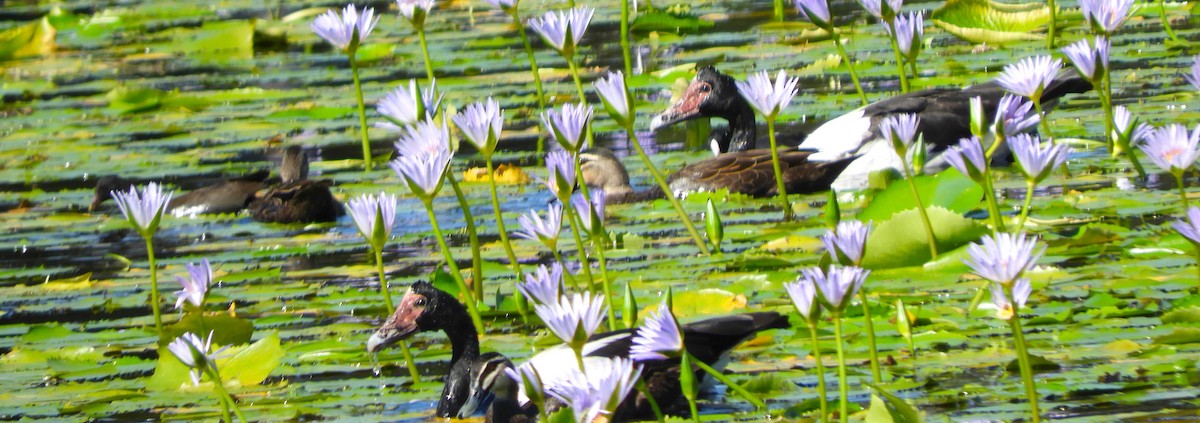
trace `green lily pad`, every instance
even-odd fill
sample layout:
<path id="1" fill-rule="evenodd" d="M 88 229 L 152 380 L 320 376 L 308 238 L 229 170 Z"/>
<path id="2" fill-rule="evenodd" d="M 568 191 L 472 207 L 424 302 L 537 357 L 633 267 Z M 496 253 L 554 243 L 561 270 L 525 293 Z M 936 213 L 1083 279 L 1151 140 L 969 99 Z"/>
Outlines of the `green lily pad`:
<path id="1" fill-rule="evenodd" d="M 871 269 L 882 269 L 920 265 L 930 260 L 929 244 L 918 209 L 911 209 L 899 213 L 883 223 L 878 223 L 872 231 L 867 241 L 866 254 L 863 261 L 863 267 Z M 939 252 L 948 252 L 977 239 L 988 231 L 987 227 L 972 219 L 965 218 L 959 214 L 941 207 L 930 207 L 926 209 L 931 222 L 935 222 L 933 228 Z"/>
<path id="2" fill-rule="evenodd" d="M 924 175 L 915 177 L 914 181 L 925 207 L 938 206 L 961 214 L 973 210 L 983 199 L 983 190 L 978 184 L 954 170 L 950 169 L 935 175 Z M 915 209 L 917 205 L 907 181 L 899 179 L 890 182 L 886 189 L 873 195 L 869 204 L 857 216 L 858 220 L 883 222 L 902 210 Z"/>
<path id="3" fill-rule="evenodd" d="M 7 60 L 15 58 L 44 55 L 48 54 L 54 50 L 55 44 L 56 29 L 51 24 L 47 17 L 42 18 L 25 25 L 14 27 L 0 32 L 0 60 Z"/>
<path id="4" fill-rule="evenodd" d="M 1033 33 L 1048 23 L 1049 9 L 1042 2 L 1034 3 L 1007 4 L 989 0 L 948 0 L 945 4 L 932 12 L 931 17 L 935 25 L 966 41 L 974 43 L 1003 44 L 1026 40 L 1038 40 L 1044 38 L 1042 34 Z"/>

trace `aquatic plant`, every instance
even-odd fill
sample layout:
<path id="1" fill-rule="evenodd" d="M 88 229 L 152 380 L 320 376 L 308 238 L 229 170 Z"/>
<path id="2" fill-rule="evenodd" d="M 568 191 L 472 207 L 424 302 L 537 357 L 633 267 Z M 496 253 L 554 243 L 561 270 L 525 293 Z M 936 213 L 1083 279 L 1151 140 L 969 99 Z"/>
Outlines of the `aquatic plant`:
<path id="1" fill-rule="evenodd" d="M 1013 336 L 1021 374 L 1031 411 L 1032 421 L 1037 422 L 1041 419 L 1037 392 L 1026 342 L 1017 311 L 1026 301 L 1031 290 L 1028 278 L 1021 277 L 1035 265 L 1038 259 L 1044 254 L 1046 247 L 1039 244 L 1035 238 L 1029 238 L 1023 233 L 1013 234 L 1000 233 L 983 237 L 980 244 L 972 243 L 968 248 L 969 259 L 963 260 L 976 275 L 992 282 L 992 297 L 1000 312 L 997 316 L 1009 323 Z"/>
<path id="2" fill-rule="evenodd" d="M 430 57 L 425 32 L 425 22 L 430 12 L 437 3 L 433 0 L 395 0 L 400 16 L 409 21 L 417 34 L 424 60 L 424 64 L 427 76 L 430 81 L 434 80 L 435 76 L 433 66 Z"/>
<path id="3" fill-rule="evenodd" d="M 433 201 L 447 176 L 453 154 L 449 148 L 449 135 L 447 126 L 435 123 L 430 117 L 410 127 L 395 145 L 400 156 L 388 163 L 398 176 L 402 179 L 413 194 L 424 204 L 434 235 L 462 295 L 466 296 L 466 303 L 477 331 L 483 332 L 483 325 L 476 306 L 478 299 L 466 283 L 446 242 L 433 209 Z M 476 274 L 474 283 L 482 284 L 482 274 Z"/>
<path id="4" fill-rule="evenodd" d="M 444 94 L 437 91 L 437 80 L 431 80 L 426 88 L 420 89 L 417 79 L 410 79 L 407 88 L 402 84 L 390 91 L 377 102 L 376 111 L 388 121 L 386 122 L 377 122 L 374 126 L 397 131 L 403 130 L 404 126 L 415 124 L 428 116 L 435 116 L 439 115 Z"/>
<path id="5" fill-rule="evenodd" d="M 1174 176 L 1178 187 L 1182 206 L 1181 210 L 1185 212 L 1189 208 L 1183 176 L 1185 172 L 1195 164 L 1200 155 L 1200 124 L 1190 132 L 1181 124 L 1170 124 L 1147 131 L 1144 141 L 1138 145 L 1151 161 Z"/>
<path id="6" fill-rule="evenodd" d="M 582 39 L 594 14 L 595 9 L 587 6 L 579 6 L 565 11 L 548 11 L 540 18 L 533 18 L 529 20 L 530 27 L 542 37 L 544 41 L 558 52 L 567 63 L 577 90 L 578 100 L 581 104 L 586 101 L 584 91 L 575 57 L 579 43 Z"/>
<path id="7" fill-rule="evenodd" d="M 571 410 L 575 423 L 590 423 L 598 421 L 611 421 L 612 414 L 640 379 L 642 367 L 632 360 L 621 358 L 610 358 L 603 366 L 607 371 L 588 374 L 580 370 L 570 369 L 565 377 L 563 382 L 549 388 L 547 394 L 565 402 Z"/>
<path id="8" fill-rule="evenodd" d="M 547 421 L 545 404 L 546 396 L 541 378 L 537 370 L 529 361 L 523 364 L 514 368 L 511 367 L 504 369 L 506 375 L 519 383 L 532 404 L 538 411 L 538 421 Z"/>
<path id="9" fill-rule="evenodd" d="M 1064 144 L 1041 143 L 1038 137 L 1027 134 L 1017 134 L 1007 140 L 1019 167 L 1025 175 L 1026 183 L 1026 188 L 1025 202 L 1017 226 L 1018 231 L 1023 229 L 1031 207 L 1032 199 L 1036 185 L 1049 176 L 1053 169 L 1063 165 L 1072 150 Z"/>
<path id="10" fill-rule="evenodd" d="M 549 267 L 540 264 L 535 271 L 524 276 L 524 282 L 517 282 L 516 289 L 535 305 L 546 305 L 556 303 L 564 291 L 563 280 L 564 268 L 559 262 L 553 262 Z"/>
<path id="11" fill-rule="evenodd" d="M 208 375 L 213 384 L 218 399 L 221 404 L 223 421 L 227 423 L 231 422 L 230 410 L 231 408 L 239 421 L 244 423 L 248 421 L 243 414 L 233 398 L 225 388 L 216 365 L 216 360 L 229 346 L 225 346 L 216 351 L 211 351 L 213 331 L 209 332 L 207 339 L 203 340 L 193 333 L 189 332 L 183 334 L 168 344 L 168 350 L 186 366 L 190 368 L 190 375 L 194 384 L 199 387 L 202 373 Z"/>
<path id="12" fill-rule="evenodd" d="M 188 274 L 186 278 L 177 276 L 177 280 L 181 283 L 182 289 L 174 293 L 179 297 L 175 304 L 175 309 L 181 309 L 185 303 L 190 303 L 197 309 L 202 311 L 208 292 L 209 286 L 212 281 L 212 268 L 207 258 L 204 258 L 199 265 L 188 263 L 186 267 Z"/>
<path id="13" fill-rule="evenodd" d="M 870 274 L 870 270 L 852 266 L 830 266 L 828 270 L 824 271 L 817 267 L 802 269 L 801 273 L 804 280 L 799 283 L 807 283 L 816 286 L 820 303 L 824 309 L 829 311 L 834 325 L 834 335 L 838 359 L 839 391 L 839 420 L 844 423 L 848 420 L 849 410 L 848 390 L 849 382 L 847 371 L 843 331 L 842 326 L 842 318 L 845 310 L 849 305 L 852 299 L 862 286 L 866 278 Z"/>
<path id="14" fill-rule="evenodd" d="M 774 128 L 775 120 L 782 109 L 787 107 L 795 95 L 795 88 L 799 81 L 797 77 L 788 78 L 785 71 L 780 70 L 773 83 L 765 70 L 749 75 L 746 81 L 735 81 L 739 94 L 746 100 L 755 111 L 764 116 L 767 123 L 773 170 L 775 177 L 778 198 L 783 211 L 783 220 L 788 221 L 794 220 L 794 212 L 787 198 L 787 190 L 784 184 Z"/>
<path id="15" fill-rule="evenodd" d="M 1051 132 L 1040 103 L 1041 97 L 1045 90 L 1053 81 L 1062 65 L 1061 60 L 1053 59 L 1049 56 L 1037 56 L 1024 58 L 1016 63 L 1005 65 L 1001 74 L 996 78 L 996 82 L 1010 93 L 1028 98 L 1036 111 L 1042 124 L 1041 135 L 1054 142 Z"/>
<path id="16" fill-rule="evenodd" d="M 793 0 L 795 6 L 803 17 L 828 33 L 833 41 L 838 51 L 846 65 L 862 105 L 866 105 L 868 102 L 856 72 L 853 62 L 842 44 L 841 39 L 833 24 L 830 14 L 829 5 L 827 0 Z"/>
<path id="17" fill-rule="evenodd" d="M 606 308 L 604 296 L 584 292 L 560 296 L 555 302 L 548 304 L 535 304 L 534 310 L 552 333 L 570 347 L 574 352 L 580 371 L 585 371 L 582 348 L 588 339 L 595 333 L 605 316 Z"/>
<path id="18" fill-rule="evenodd" d="M 891 143 L 893 149 L 899 157 L 902 171 L 908 184 L 922 220 L 927 237 L 932 260 L 936 260 L 938 256 L 937 243 L 930 220 L 913 178 L 916 171 L 916 166 L 910 162 L 910 149 L 913 149 L 915 143 L 915 149 L 924 150 L 923 143 L 918 140 L 920 136 L 917 132 L 920 119 L 916 114 L 905 113 L 889 115 L 880 122 L 880 131 Z M 917 151 L 918 155 L 924 151 Z"/>
<path id="19" fill-rule="evenodd" d="M 866 243 L 872 227 L 871 222 L 864 225 L 861 221 L 852 220 L 840 222 L 833 228 L 820 237 L 827 252 L 835 263 L 851 266 L 861 266 L 865 251 Z M 875 331 L 867 291 L 865 288 L 858 290 L 864 318 L 864 327 L 868 337 L 869 353 L 873 382 L 878 385 L 882 382 Z"/>
<path id="20" fill-rule="evenodd" d="M 509 15 L 515 24 L 522 42 L 530 68 L 535 90 L 538 110 L 546 110 L 546 101 L 543 87 L 536 58 L 524 24 L 519 13 L 519 0 L 486 0 L 485 1 Z M 540 156 L 545 152 L 544 137 L 540 131 L 537 140 L 536 154 Z M 622 42 L 627 42 L 625 34 Z M 622 29 L 623 33 L 627 33 L 627 29 Z M 549 129 L 542 126 L 543 131 Z"/>
<path id="21" fill-rule="evenodd" d="M 390 316 L 396 311 L 390 293 L 383 261 L 383 249 L 392 232 L 396 215 L 397 197 L 381 192 L 377 196 L 368 194 L 352 199 L 347 203 L 346 207 L 359 232 L 367 242 L 374 255 L 381 293 L 384 297 L 387 312 L 386 316 Z M 411 377 L 414 383 L 419 383 L 421 379 L 412 354 L 405 340 L 399 342 Z"/>
<path id="22" fill-rule="evenodd" d="M 624 74 L 620 72 L 611 72 L 595 82 L 598 93 L 613 119 L 619 123 L 624 129 L 630 144 L 637 153 L 661 190 L 665 193 L 672 192 L 664 176 L 651 161 L 640 142 L 634 129 L 635 106 L 632 102 Z M 696 228 L 691 218 L 684 209 L 678 198 L 672 195 L 666 195 L 666 197 L 683 223 L 700 252 L 704 254 L 709 254 L 710 250 Z"/>
<path id="23" fill-rule="evenodd" d="M 894 54 L 902 92 L 907 92 L 911 89 L 904 65 L 906 54 L 902 48 L 902 43 L 909 43 L 909 52 L 913 46 L 914 34 L 917 38 L 917 49 L 919 50 L 919 36 L 918 32 L 923 33 L 922 23 L 913 21 L 921 19 L 919 13 L 914 13 L 915 18 L 902 18 L 898 15 L 903 5 L 901 0 L 858 0 L 867 12 L 876 18 L 884 28 L 890 39 L 891 46 Z M 901 18 L 906 27 L 898 34 L 897 30 L 901 24 Z M 909 35 L 902 40 L 900 34 L 904 34 L 906 31 Z M 913 61 L 914 71 L 914 79 L 917 75 L 915 69 L 915 61 Z"/>
<path id="24" fill-rule="evenodd" d="M 582 231 L 586 233 L 589 243 L 597 254 L 597 260 L 603 280 L 599 283 L 605 298 L 610 301 L 608 309 L 608 326 L 610 330 L 616 330 L 618 322 L 611 302 L 614 297 L 611 287 L 615 281 L 609 275 L 605 252 L 608 242 L 608 235 L 604 227 L 606 192 L 600 189 L 591 194 L 590 202 L 586 194 L 589 189 L 585 186 L 581 186 L 578 192 L 571 196 L 570 202 L 573 213 L 580 222 Z"/>
<path id="25" fill-rule="evenodd" d="M 364 165 L 364 169 L 369 172 L 372 168 L 372 160 L 366 120 L 365 103 L 363 97 L 358 64 L 355 59 L 355 55 L 358 49 L 372 31 L 379 18 L 374 16 L 373 9 L 367 6 L 360 15 L 353 4 L 348 4 L 340 15 L 330 10 L 314 19 L 310 25 L 312 30 L 347 56 L 351 69 L 358 109 Z"/>
<path id="26" fill-rule="evenodd" d="M 171 200 L 174 191 L 164 193 L 161 185 L 151 182 L 140 192 L 134 187 L 130 187 L 129 191 L 114 191 L 110 193 L 122 212 L 124 217 L 145 241 L 150 272 L 151 288 L 151 306 L 155 322 L 155 330 L 157 334 L 162 335 L 162 321 L 160 307 L 159 291 L 157 281 L 157 264 L 154 252 L 153 237 L 159 226 L 163 212 Z"/>
<path id="27" fill-rule="evenodd" d="M 1200 273 L 1200 208 L 1194 207 L 1188 207 L 1186 214 L 1186 219 L 1177 220 L 1172 222 L 1172 226 L 1193 245 L 1197 259 L 1197 272 Z"/>
<path id="28" fill-rule="evenodd" d="M 821 306 L 818 301 L 816 285 L 812 279 L 805 278 L 803 273 L 795 281 L 784 284 L 784 288 L 797 311 L 806 323 L 809 330 L 810 341 L 815 364 L 818 381 L 818 396 L 820 407 L 820 421 L 824 421 L 829 415 L 824 365 L 821 357 L 820 344 L 817 327 L 820 321 Z"/>
<path id="29" fill-rule="evenodd" d="M 985 199 L 993 226 L 996 231 L 1005 231 L 1004 221 L 1000 214 L 999 207 L 992 184 L 988 159 L 983 150 L 982 142 L 976 134 L 969 138 L 960 139 L 959 144 L 948 147 L 943 156 L 950 165 L 962 174 L 969 177 L 983 188 Z M 972 105 L 978 105 L 978 97 L 972 99 Z"/>

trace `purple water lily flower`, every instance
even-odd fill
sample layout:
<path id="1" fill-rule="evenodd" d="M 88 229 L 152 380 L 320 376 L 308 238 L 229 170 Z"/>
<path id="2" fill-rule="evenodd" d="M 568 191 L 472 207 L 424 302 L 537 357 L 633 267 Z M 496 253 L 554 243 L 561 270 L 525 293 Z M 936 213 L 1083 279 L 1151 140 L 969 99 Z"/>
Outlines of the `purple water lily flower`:
<path id="1" fill-rule="evenodd" d="M 1036 183 L 1045 179 L 1056 168 L 1062 165 L 1072 150 L 1064 144 L 1043 143 L 1035 136 L 1025 133 L 1010 136 L 1007 141 L 1019 166 L 1025 174 L 1028 180 Z"/>
<path id="2" fill-rule="evenodd" d="M 523 230 L 514 232 L 514 235 L 523 238 L 533 240 L 539 240 L 551 250 L 556 248 L 557 240 L 562 228 L 562 218 L 563 206 L 557 202 L 548 206 L 548 211 L 545 221 L 536 210 L 531 210 L 529 214 L 518 217 L 518 222 Z"/>
<path id="3" fill-rule="evenodd" d="M 974 273 L 990 281 L 1004 285 L 1012 284 L 1025 272 L 1031 269 L 1045 252 L 1046 246 L 1039 246 L 1037 239 L 1028 237 L 1024 234 L 997 233 L 983 237 L 980 244 L 972 243 L 968 248 L 969 258 L 963 262 L 973 269 Z"/>
<path id="4" fill-rule="evenodd" d="M 399 156 L 404 157 L 412 156 L 445 155 L 452 158 L 453 154 L 450 149 L 449 129 L 444 124 L 438 125 L 431 116 L 426 116 L 426 118 L 412 125 L 407 126 L 397 141 L 393 144 Z"/>
<path id="5" fill-rule="evenodd" d="M 1172 222 L 1172 226 L 1183 236 L 1193 243 L 1200 245 L 1200 207 L 1192 206 L 1187 209 L 1187 220 L 1177 220 Z"/>
<path id="6" fill-rule="evenodd" d="M 187 301 L 197 307 L 202 307 L 209 287 L 213 279 L 211 267 L 209 261 L 205 257 L 198 266 L 189 262 L 186 266 L 188 273 L 188 277 L 176 277 L 182 286 L 182 290 L 175 292 L 178 297 L 175 307 L 178 309 Z"/>
<path id="7" fill-rule="evenodd" d="M 114 190 L 110 193 L 125 217 L 138 232 L 144 236 L 154 234 L 160 222 L 163 212 L 170 202 L 174 191 L 164 193 L 160 184 L 152 182 L 139 192 L 135 187 L 130 187 L 129 191 Z"/>
<path id="8" fill-rule="evenodd" d="M 435 0 L 396 0 L 396 4 L 400 15 L 413 24 L 417 28 L 423 28 L 424 22 L 428 14 L 436 4 Z"/>
<path id="9" fill-rule="evenodd" d="M 548 11 L 540 18 L 529 18 L 529 26 L 556 50 L 568 58 L 572 57 L 594 15 L 595 9 L 587 6 L 578 6 L 572 9 L 564 11 Z"/>
<path id="10" fill-rule="evenodd" d="M 818 267 L 802 269 L 802 278 L 816 286 L 824 303 L 831 311 L 840 312 L 848 306 L 852 298 L 861 288 L 871 271 L 853 266 L 831 266 L 829 272 L 824 272 Z"/>
<path id="11" fill-rule="evenodd" d="M 491 96 L 483 103 L 473 103 L 467 106 L 465 110 L 455 115 L 452 119 L 462 132 L 464 138 L 477 148 L 482 156 L 488 157 L 492 155 L 497 145 L 503 129 L 503 113 L 498 103 Z"/>
<path id="12" fill-rule="evenodd" d="M 593 112 L 592 106 L 582 103 L 567 103 L 562 106 L 561 112 L 552 108 L 542 113 L 541 117 L 544 127 L 551 129 L 551 134 L 565 150 L 578 153 L 583 146 L 583 142 L 586 138 L 586 131 Z"/>
<path id="13" fill-rule="evenodd" d="M 1026 57 L 1015 64 L 1010 64 L 1005 66 L 1001 75 L 996 78 L 996 82 L 1002 87 L 1011 93 L 1023 96 L 1035 101 L 1039 99 L 1046 87 L 1053 81 L 1062 65 L 1061 60 L 1053 59 L 1049 56 Z"/>
<path id="14" fill-rule="evenodd" d="M 1189 133 L 1186 127 L 1180 124 L 1170 124 L 1149 131 L 1143 143 L 1138 145 L 1147 156 L 1161 168 L 1177 175 L 1182 173 L 1192 166 L 1200 155 L 1200 125 Z"/>
<path id="15" fill-rule="evenodd" d="M 377 111 L 391 122 L 378 122 L 374 126 L 394 130 L 400 130 L 402 125 L 410 125 L 437 113 L 440 108 L 444 93 L 437 93 L 436 80 L 431 81 L 428 87 L 419 91 L 416 79 L 410 79 L 407 89 L 403 84 L 398 86 L 383 97 L 377 104 Z"/>
<path id="16" fill-rule="evenodd" d="M 197 387 L 200 383 L 201 373 L 217 359 L 229 346 L 223 347 L 217 351 L 210 353 L 213 335 L 211 330 L 206 340 L 202 340 L 194 333 L 186 332 L 168 344 L 168 350 L 176 356 L 183 364 L 191 369 L 191 379 Z M 218 380 L 213 383 L 220 383 Z"/>
<path id="17" fill-rule="evenodd" d="M 888 0 L 884 1 L 878 0 L 859 0 L 859 2 L 869 14 L 882 21 L 888 20 L 895 16 L 900 11 L 903 4 L 902 0 Z"/>
<path id="18" fill-rule="evenodd" d="M 786 72 L 780 69 L 773 83 L 766 71 L 757 72 L 748 76 L 746 81 L 735 81 L 740 95 L 757 111 L 769 119 L 773 119 L 784 108 L 788 106 L 795 95 L 795 89 L 798 82 L 798 77 L 787 77 Z"/>
<path id="19" fill-rule="evenodd" d="M 554 261 L 550 266 L 539 265 L 535 271 L 525 275 L 525 281 L 516 284 L 516 288 L 528 298 L 533 304 L 556 304 L 564 291 L 563 281 L 564 271 L 562 265 Z"/>
<path id="20" fill-rule="evenodd" d="M 548 304 L 535 304 L 535 312 L 552 332 L 561 340 L 576 349 L 580 348 L 595 332 L 603 320 L 607 309 L 603 295 L 593 295 L 589 293 L 575 293 L 560 297 L 556 302 Z"/>
<path id="21" fill-rule="evenodd" d="M 1090 24 L 1095 32 L 1105 35 L 1110 35 L 1116 32 L 1123 24 L 1127 19 L 1134 2 L 1133 0 L 1079 0 L 1079 6 L 1083 16 Z"/>
<path id="22" fill-rule="evenodd" d="M 625 84 L 623 72 L 618 71 L 614 72 L 610 72 L 594 82 L 594 86 L 613 119 L 623 124 L 628 124 L 632 118 L 630 112 L 628 95 Z"/>
<path id="23" fill-rule="evenodd" d="M 580 216 L 584 229 L 590 233 L 595 233 L 596 230 L 602 228 L 605 217 L 605 210 L 606 192 L 602 190 L 588 191 L 591 198 L 590 202 L 586 199 L 582 192 L 578 192 L 573 195 L 571 199 L 571 204 L 575 209 L 576 213 Z M 580 191 L 588 189 L 585 187 L 580 187 Z"/>
<path id="24" fill-rule="evenodd" d="M 340 50 L 348 53 L 353 52 L 372 31 L 379 18 L 374 16 L 373 9 L 367 6 L 360 15 L 353 4 L 348 4 L 340 15 L 334 11 L 330 10 L 314 19 L 310 24 L 310 28 L 319 36 Z"/>
<path id="25" fill-rule="evenodd" d="M 410 155 L 398 157 L 389 162 L 389 165 L 406 184 L 413 194 L 426 202 L 431 201 L 440 189 L 444 180 L 444 176 L 448 169 L 451 157 L 447 150 L 441 150 L 434 153 Z"/>
<path id="26" fill-rule="evenodd" d="M 983 175 L 987 168 L 987 161 L 979 139 L 974 136 L 970 138 L 964 138 L 956 145 L 948 148 L 943 155 L 947 162 L 959 172 L 977 182 L 983 181 Z"/>
<path id="27" fill-rule="evenodd" d="M 1115 137 L 1123 140 L 1130 145 L 1136 145 L 1145 140 L 1153 129 L 1148 124 L 1141 122 L 1124 106 L 1119 105 L 1113 108 L 1114 129 Z"/>
<path id="28" fill-rule="evenodd" d="M 893 148 L 902 159 L 905 158 L 909 147 L 915 142 L 920 122 L 920 118 L 915 114 L 907 113 L 889 115 L 880 121 L 879 126 L 880 134 L 891 142 Z"/>
<path id="29" fill-rule="evenodd" d="M 633 340 L 633 344 L 630 348 L 630 357 L 635 361 L 644 361 L 661 360 L 679 356 L 684 350 L 683 338 L 680 327 L 667 302 L 664 301 L 657 310 L 651 313 L 637 330 Z"/>
<path id="30" fill-rule="evenodd" d="M 1022 307 L 1024 307 L 1032 291 L 1031 281 L 1027 278 L 1020 278 L 1013 284 L 1012 291 L 1012 302 L 1007 298 L 1003 291 L 1003 286 L 996 283 L 991 284 L 990 290 L 993 304 L 997 309 L 997 317 L 1003 320 L 1008 320 L 1016 316 L 1017 311 Z"/>
<path id="31" fill-rule="evenodd" d="M 1035 127 L 1040 123 L 1041 117 L 1036 111 L 1032 102 L 1021 96 L 1010 94 L 1005 94 L 998 103 L 995 120 L 995 124 L 1006 136 L 1025 132 Z"/>
<path id="32" fill-rule="evenodd" d="M 506 12 L 510 11 L 515 9 L 518 2 L 518 0 L 483 0 L 492 6 Z"/>
<path id="33" fill-rule="evenodd" d="M 832 27 L 829 8 L 827 0 L 794 0 L 794 5 L 802 16 L 809 20 L 818 27 L 828 29 Z"/>
<path id="34" fill-rule="evenodd" d="M 1190 73 L 1185 75 L 1185 79 L 1196 89 L 1200 90 L 1200 55 L 1198 55 L 1193 57 L 1193 63 L 1190 69 Z"/>
<path id="35" fill-rule="evenodd" d="M 545 394 L 541 377 L 536 368 L 531 363 L 527 362 L 515 368 L 508 368 L 504 369 L 505 374 L 520 384 L 522 392 L 536 405 L 542 405 L 545 399 Z"/>
<path id="36" fill-rule="evenodd" d="M 914 60 L 919 53 L 922 46 L 923 34 L 923 16 L 918 12 L 910 12 L 907 17 L 902 14 L 896 15 L 894 22 L 897 34 L 895 36 L 901 53 L 910 60 Z M 885 29 L 890 31 L 890 27 L 885 25 Z"/>
<path id="37" fill-rule="evenodd" d="M 1082 77 L 1094 83 L 1102 80 L 1108 68 L 1110 43 L 1106 37 L 1097 36 L 1091 44 L 1085 39 L 1076 42 L 1061 49 Z"/>
<path id="38" fill-rule="evenodd" d="M 811 320 L 812 316 L 819 311 L 820 305 L 816 303 L 817 297 L 817 290 L 815 282 L 800 275 L 796 281 L 785 283 L 784 287 L 792 301 L 799 314 L 807 320 Z"/>
<path id="39" fill-rule="evenodd" d="M 545 184 L 551 192 L 555 194 L 559 199 L 567 199 L 572 193 L 576 184 L 576 171 L 575 164 L 576 156 L 570 152 L 559 150 L 548 153 L 546 157 L 546 165 L 548 170 L 548 174 Z"/>
<path id="40" fill-rule="evenodd" d="M 381 192 L 378 196 L 369 194 L 351 199 L 347 204 L 348 211 L 361 235 L 376 249 L 382 248 L 393 229 L 396 214 L 397 200 L 396 196 Z"/>
<path id="41" fill-rule="evenodd" d="M 845 259 L 849 264 L 857 266 L 861 264 L 864 255 L 866 244 L 872 225 L 855 220 L 840 221 L 833 231 L 828 231 L 820 238 L 826 250 L 836 262 Z"/>
<path id="42" fill-rule="evenodd" d="M 547 394 L 565 402 L 572 410 L 576 423 L 591 423 L 611 420 L 611 416 L 617 407 L 633 389 L 641 375 L 642 367 L 631 360 L 623 358 L 597 360 L 595 369 L 590 365 L 587 373 L 571 368 L 560 383 L 547 388 Z"/>

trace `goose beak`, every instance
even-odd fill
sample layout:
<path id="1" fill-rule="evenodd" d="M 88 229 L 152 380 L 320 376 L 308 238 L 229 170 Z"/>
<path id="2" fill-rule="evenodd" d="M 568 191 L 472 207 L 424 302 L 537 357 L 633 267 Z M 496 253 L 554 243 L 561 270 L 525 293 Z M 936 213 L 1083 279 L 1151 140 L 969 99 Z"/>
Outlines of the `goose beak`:
<path id="1" fill-rule="evenodd" d="M 413 307 L 413 300 L 411 293 L 403 298 L 397 308 L 395 313 L 391 316 L 371 335 L 366 344 L 366 348 L 369 353 L 374 353 L 408 337 L 419 331 L 417 320 L 423 310 L 423 307 Z"/>
<path id="2" fill-rule="evenodd" d="M 683 94 L 682 97 L 668 107 L 665 111 L 654 117 L 650 125 L 651 131 L 683 121 L 700 117 L 700 105 L 707 98 L 708 92 L 702 92 L 693 82 L 693 85 L 688 87 Z"/>

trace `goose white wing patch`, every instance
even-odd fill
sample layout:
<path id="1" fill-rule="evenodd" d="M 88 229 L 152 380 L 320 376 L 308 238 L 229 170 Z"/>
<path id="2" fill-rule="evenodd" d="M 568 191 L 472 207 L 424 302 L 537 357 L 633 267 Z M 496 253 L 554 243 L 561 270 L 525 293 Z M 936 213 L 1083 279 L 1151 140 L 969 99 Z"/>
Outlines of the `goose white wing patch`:
<path id="1" fill-rule="evenodd" d="M 529 359 L 529 363 L 536 369 L 542 381 L 543 388 L 547 390 L 562 383 L 568 374 L 567 370 L 578 368 L 577 360 L 573 351 L 564 344 L 547 349 L 535 355 Z M 601 374 L 612 371 L 612 361 L 609 357 L 590 356 L 590 354 L 614 342 L 631 337 L 633 333 L 627 332 L 618 332 L 605 337 L 589 341 L 583 348 L 585 373 L 590 374 Z M 522 384 L 518 391 L 518 402 L 523 405 L 528 403 L 529 399 Z"/>
<path id="2" fill-rule="evenodd" d="M 865 116 L 864 108 L 859 108 L 827 122 L 816 129 L 800 144 L 799 148 L 818 150 L 808 158 L 814 161 L 831 161 L 846 157 L 858 151 L 867 142 L 872 138 L 870 117 Z"/>

